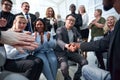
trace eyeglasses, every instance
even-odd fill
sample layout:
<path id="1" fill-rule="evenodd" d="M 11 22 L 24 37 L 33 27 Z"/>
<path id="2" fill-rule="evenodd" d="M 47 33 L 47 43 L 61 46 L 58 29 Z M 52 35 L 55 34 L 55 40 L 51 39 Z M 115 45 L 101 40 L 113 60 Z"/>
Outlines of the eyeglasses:
<path id="1" fill-rule="evenodd" d="M 26 5 L 22 7 L 26 7 L 30 8 L 31 7 Z"/>
<path id="2" fill-rule="evenodd" d="M 75 22 L 75 20 L 73 19 L 65 19 L 73 22 Z"/>
<path id="3" fill-rule="evenodd" d="M 3 3 L 3 5 L 11 7 L 13 6 L 11 4 Z"/>

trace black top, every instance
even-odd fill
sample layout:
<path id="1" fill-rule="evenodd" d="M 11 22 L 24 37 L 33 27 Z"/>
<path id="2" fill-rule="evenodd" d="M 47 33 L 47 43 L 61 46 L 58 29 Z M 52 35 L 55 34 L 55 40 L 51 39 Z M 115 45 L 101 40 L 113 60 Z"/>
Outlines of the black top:
<path id="1" fill-rule="evenodd" d="M 9 12 L 7 12 L 1 11 L 0 14 L 0 18 L 5 18 L 7 21 L 7 25 L 5 27 L 1 27 L 0 29 L 3 31 L 5 31 L 10 28 L 12 27 L 14 19 L 15 19 L 15 15 Z"/>
<path id="2" fill-rule="evenodd" d="M 42 19 L 45 21 L 46 27 L 46 31 L 51 31 L 52 25 L 50 24 L 50 20 L 45 17 L 45 18 Z M 54 24 L 54 27 L 56 33 L 57 25 L 58 24 Z"/>

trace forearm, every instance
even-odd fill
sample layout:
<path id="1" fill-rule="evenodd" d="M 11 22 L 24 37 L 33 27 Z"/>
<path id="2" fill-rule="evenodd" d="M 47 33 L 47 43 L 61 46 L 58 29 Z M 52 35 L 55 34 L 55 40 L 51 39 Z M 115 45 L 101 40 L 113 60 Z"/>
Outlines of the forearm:
<path id="1" fill-rule="evenodd" d="M 107 49 L 108 49 L 109 45 L 110 38 L 106 38 L 108 37 L 104 38 L 103 39 L 91 42 L 84 42 L 80 44 L 80 47 L 82 51 L 103 51 Z"/>
<path id="2" fill-rule="evenodd" d="M 98 23 L 97 22 L 93 25 L 96 25 L 96 27 L 101 28 L 105 27 L 104 26 L 104 24 Z"/>
<path id="3" fill-rule="evenodd" d="M 61 40 L 57 40 L 57 44 L 64 50 L 65 48 L 65 44 L 67 43 L 65 43 Z"/>

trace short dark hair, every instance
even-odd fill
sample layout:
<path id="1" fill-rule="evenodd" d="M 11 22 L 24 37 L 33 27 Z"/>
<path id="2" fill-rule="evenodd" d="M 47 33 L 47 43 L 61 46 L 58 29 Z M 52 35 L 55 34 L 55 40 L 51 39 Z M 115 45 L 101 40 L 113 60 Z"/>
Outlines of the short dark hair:
<path id="1" fill-rule="evenodd" d="M 14 3 L 10 0 L 2 0 L 1 3 L 2 4 L 4 4 L 5 1 L 7 1 L 11 3 L 12 4 Z"/>
<path id="2" fill-rule="evenodd" d="M 23 6 L 25 4 L 30 4 L 27 2 L 23 2 L 21 6 Z"/>
<path id="3" fill-rule="evenodd" d="M 72 14 L 70 14 L 66 16 L 66 19 L 70 16 L 74 17 L 76 19 L 74 15 Z"/>
<path id="4" fill-rule="evenodd" d="M 71 4 L 69 8 L 69 11 L 73 6 L 76 11 L 76 7 L 75 4 Z"/>

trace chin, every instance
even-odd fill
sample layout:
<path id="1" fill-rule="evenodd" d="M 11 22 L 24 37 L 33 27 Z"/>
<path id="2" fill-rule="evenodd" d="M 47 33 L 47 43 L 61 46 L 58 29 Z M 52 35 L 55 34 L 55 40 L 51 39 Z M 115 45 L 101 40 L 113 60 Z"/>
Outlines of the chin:
<path id="1" fill-rule="evenodd" d="M 110 9 L 114 6 L 112 5 L 108 5 L 110 6 L 105 6 L 103 7 L 105 11 L 111 10 Z"/>

